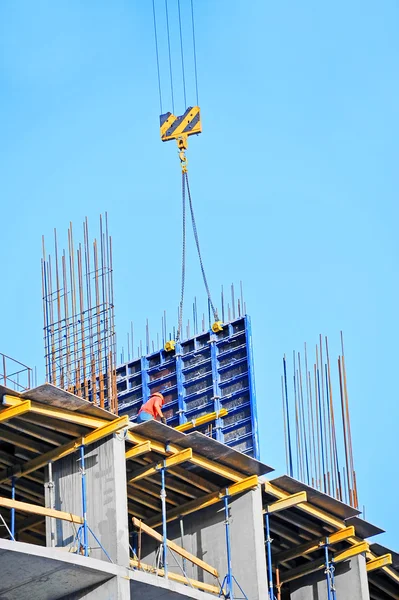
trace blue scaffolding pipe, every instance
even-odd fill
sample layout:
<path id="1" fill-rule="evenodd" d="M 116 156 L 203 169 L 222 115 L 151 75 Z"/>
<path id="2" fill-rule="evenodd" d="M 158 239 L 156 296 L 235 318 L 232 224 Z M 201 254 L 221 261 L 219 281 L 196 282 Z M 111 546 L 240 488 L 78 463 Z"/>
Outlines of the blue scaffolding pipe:
<path id="1" fill-rule="evenodd" d="M 223 594 L 226 599 L 230 600 L 234 600 L 233 587 L 233 582 L 235 582 L 243 596 L 242 597 L 243 599 L 248 600 L 248 599 L 241 587 L 234 576 L 232 571 L 231 548 L 230 534 L 229 511 L 229 506 L 228 502 L 229 494 L 226 488 L 226 493 L 223 498 L 224 502 L 225 520 L 226 547 L 227 555 L 227 573 L 222 583 L 219 595 L 220 598 Z M 224 594 L 224 587 L 226 583 L 226 594 Z"/>
<path id="2" fill-rule="evenodd" d="M 325 549 L 325 570 L 327 586 L 327 596 L 328 600 L 336 600 L 335 584 L 334 579 L 334 566 L 330 563 L 329 554 L 328 539 L 327 537 L 326 542 L 324 549 Z"/>
<path id="3" fill-rule="evenodd" d="M 11 535 L 13 540 L 15 541 L 15 507 L 11 508 Z M 11 496 L 12 500 L 15 500 L 15 478 L 13 475 L 11 482 L 12 487 L 11 492 Z"/>
<path id="4" fill-rule="evenodd" d="M 81 474 L 82 476 L 81 480 L 82 482 L 82 501 L 83 523 L 83 544 L 84 556 L 89 556 L 88 539 L 87 511 L 86 485 L 85 459 L 84 448 L 83 444 L 80 447 Z"/>
<path id="5" fill-rule="evenodd" d="M 268 584 L 269 600 L 274 600 L 274 593 L 272 565 L 272 551 L 271 546 L 272 540 L 270 534 L 269 514 L 266 511 L 265 516 L 266 538 L 267 560 L 267 566 Z"/>
<path id="6" fill-rule="evenodd" d="M 87 558 L 89 555 L 89 531 L 96 542 L 110 562 L 113 562 L 111 558 L 97 537 L 88 525 L 87 516 L 87 494 L 86 479 L 85 462 L 84 445 L 79 446 L 81 467 L 80 467 L 82 486 L 82 503 L 83 523 L 78 530 L 75 538 L 77 542 L 77 553 L 80 553 L 80 548 L 83 548 L 83 553 Z"/>
<path id="7" fill-rule="evenodd" d="M 180 527 L 181 541 L 181 545 L 183 549 L 184 547 L 184 524 L 183 519 L 181 516 L 179 520 Z M 183 572 L 187 571 L 186 570 L 186 560 L 183 556 L 182 562 L 183 566 Z"/>
<path id="8" fill-rule="evenodd" d="M 228 492 L 224 497 L 225 523 L 226 544 L 227 554 L 227 572 L 228 598 L 231 598 L 231 600 L 234 600 L 233 593 L 233 578 L 232 574 L 231 553 L 230 528 L 229 530 L 229 513 L 228 496 Z"/>
<path id="9" fill-rule="evenodd" d="M 167 548 L 167 534 L 166 511 L 166 499 L 165 476 L 165 466 L 161 470 L 161 492 L 162 518 L 163 545 L 163 554 L 164 572 L 164 576 L 166 580 L 168 577 Z"/>

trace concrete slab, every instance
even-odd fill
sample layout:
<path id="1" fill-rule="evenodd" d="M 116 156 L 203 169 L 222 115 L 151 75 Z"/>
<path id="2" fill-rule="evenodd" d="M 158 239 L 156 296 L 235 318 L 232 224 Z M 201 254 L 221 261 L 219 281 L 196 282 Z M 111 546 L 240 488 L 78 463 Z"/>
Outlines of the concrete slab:
<path id="1" fill-rule="evenodd" d="M 118 576 L 128 576 L 128 570 L 100 560 L 92 559 L 62 551 L 24 543 L 0 539 L 0 600 L 26 600 L 27 598 L 45 600 L 57 600 L 68 596 L 75 597 L 85 589 L 99 585 Z"/>

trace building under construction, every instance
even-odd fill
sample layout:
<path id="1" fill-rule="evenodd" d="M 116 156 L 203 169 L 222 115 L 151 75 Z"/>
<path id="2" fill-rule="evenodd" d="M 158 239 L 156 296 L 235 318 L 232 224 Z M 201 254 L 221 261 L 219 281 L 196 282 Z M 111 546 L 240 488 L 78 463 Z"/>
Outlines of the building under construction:
<path id="1" fill-rule="evenodd" d="M 336 379 L 326 339 L 320 338 L 313 361 L 307 351 L 293 354 L 293 366 L 284 356 L 282 364 L 282 401 L 286 440 L 287 476 L 273 477 L 273 468 L 260 460 L 257 412 L 251 324 L 241 292 L 236 300 L 234 288 L 229 303 L 221 296 L 221 318 L 217 327 L 194 311 L 192 327 L 177 338 L 176 331 L 167 334 L 166 315 L 162 320 L 161 348 L 154 346 L 148 336 L 135 353 L 132 334 L 126 362 L 117 365 L 114 320 L 112 246 L 107 220 L 100 220 L 99 240 L 90 243 L 87 220 L 83 227 L 83 243 L 75 245 L 70 226 L 67 251 L 59 251 L 56 234 L 52 253 L 42 256 L 45 365 L 47 383 L 38 386 L 27 366 L 2 355 L 0 482 L 1 488 L 0 597 L 9 600 L 28 598 L 52 600 L 64 598 L 97 599 L 160 598 L 296 599 L 381 600 L 399 598 L 399 554 L 368 539 L 383 531 L 360 516 L 353 456 L 343 341 Z M 155 420 L 136 424 L 139 408 L 156 392 L 164 394 L 166 425 Z"/>
<path id="2" fill-rule="evenodd" d="M 43 239 L 42 271 L 45 383 L 38 385 L 30 367 L 1 353 L 0 357 L 0 600 L 74 600 L 164 600 L 224 598 L 230 600 L 399 600 L 399 554 L 370 539 L 384 531 L 366 520 L 360 510 L 352 438 L 343 335 L 340 356 L 330 356 L 328 339 L 320 337 L 314 351 L 294 352 L 292 363 L 283 356 L 281 383 L 287 474 L 277 477 L 259 454 L 259 437 L 268 435 L 258 425 L 251 324 L 242 292 L 213 301 L 204 269 L 189 183 L 186 153 L 189 137 L 202 131 L 195 62 L 196 103 L 179 116 L 163 111 L 161 91 L 161 141 L 176 141 L 182 176 L 183 224 L 182 283 L 177 322 L 169 329 L 164 313 L 156 342 L 150 339 L 148 327 L 145 342 L 135 342 L 131 327 L 127 350 L 118 361 L 114 316 L 113 251 L 107 216 L 100 218 L 99 236 L 92 241 L 87 218 L 78 239 L 70 223 L 66 250 L 59 247 L 56 231 L 52 242 Z M 183 323 L 186 255 L 186 211 L 190 218 L 207 298 L 207 314 L 201 316 L 194 301 L 191 322 Z M 139 409 L 155 394 L 163 395 L 163 422 L 153 419 L 137 424 Z M 157 14 L 153 5 L 159 83 Z M 191 10 L 194 55 L 195 59 L 194 14 Z M 166 24 L 169 39 L 168 5 L 166 1 Z M 180 38 L 184 81 L 183 42 Z M 173 100 L 172 68 L 170 74 Z"/>

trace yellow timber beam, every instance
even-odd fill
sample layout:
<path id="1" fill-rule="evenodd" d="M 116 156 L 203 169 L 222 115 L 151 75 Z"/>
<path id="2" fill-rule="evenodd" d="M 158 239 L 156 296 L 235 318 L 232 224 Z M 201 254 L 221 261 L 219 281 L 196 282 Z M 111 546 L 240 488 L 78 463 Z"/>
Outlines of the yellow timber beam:
<path id="1" fill-rule="evenodd" d="M 337 563 L 342 562 L 359 554 L 364 553 L 369 551 L 369 544 L 364 541 L 359 543 L 347 549 L 337 553 L 333 556 L 332 562 Z"/>
<path id="2" fill-rule="evenodd" d="M 147 440 L 146 442 L 141 443 L 127 451 L 125 455 L 126 459 L 127 460 L 131 458 L 135 458 L 152 451 L 152 446 L 151 441 Z"/>
<path id="3" fill-rule="evenodd" d="M 109 422 L 107 422 L 95 430 L 85 435 L 83 439 L 83 445 L 89 445 L 119 431 L 120 430 L 129 427 L 129 417 L 126 415 Z"/>
<path id="4" fill-rule="evenodd" d="M 325 564 L 324 559 L 320 559 L 320 560 L 309 563 L 288 571 L 281 573 L 280 580 L 280 584 L 286 583 L 305 576 L 325 568 Z M 335 564 L 342 562 L 359 554 L 367 552 L 369 549 L 369 544 L 366 542 L 361 542 L 344 551 L 338 553 L 332 558 L 331 562 Z"/>
<path id="5" fill-rule="evenodd" d="M 192 458 L 190 460 L 191 463 L 201 467 L 227 479 L 237 482 L 241 481 L 247 477 L 243 474 L 219 463 L 208 459 L 193 452 Z M 168 444 L 165 448 L 165 445 L 154 440 L 151 440 L 152 450 L 164 455 L 173 455 L 182 451 L 182 448 L 173 444 Z M 149 440 L 144 437 L 135 433 L 134 428 L 128 431 L 127 438 L 128 441 L 134 444 L 140 444 Z"/>
<path id="6" fill-rule="evenodd" d="M 23 415 L 31 410 L 31 402 L 28 400 L 21 402 L 17 405 L 4 410 L 0 412 L 0 423 L 6 422 L 13 418 Z"/>
<path id="7" fill-rule="evenodd" d="M 387 566 L 392 564 L 392 554 L 388 553 L 377 557 L 367 562 L 366 566 L 367 572 L 371 572 L 384 566 Z"/>
<path id="8" fill-rule="evenodd" d="M 280 552 L 274 555 L 273 557 L 275 564 L 279 564 L 309 554 L 318 550 L 324 546 L 327 542 L 327 545 L 332 545 L 348 539 L 350 537 L 355 535 L 355 531 L 354 526 L 350 526 L 331 534 L 328 538 L 324 537 L 304 543 L 292 549 Z"/>
<path id="9" fill-rule="evenodd" d="M 258 477 L 254 475 L 244 479 L 240 483 L 235 483 L 228 487 L 218 491 L 188 502 L 184 504 L 167 511 L 167 522 L 171 521 L 177 518 L 182 517 L 220 502 L 226 494 L 227 491 L 230 497 L 257 487 L 258 483 Z M 156 527 L 162 523 L 162 516 L 156 516 L 146 521 L 146 524 L 152 527 Z"/>
<path id="10" fill-rule="evenodd" d="M 272 514 L 279 511 L 284 510 L 297 505 L 304 502 L 307 502 L 307 492 L 300 492 L 289 496 L 287 498 L 281 499 L 267 506 L 263 512 L 265 513 Z"/>
<path id="11" fill-rule="evenodd" d="M 174 429 L 181 432 L 184 432 L 207 423 L 226 416 L 228 412 L 224 407 L 220 410 L 202 416 L 197 419 L 191 421 L 177 426 Z"/>
<path id="12" fill-rule="evenodd" d="M 73 423 L 86 427 L 96 429 L 111 422 L 109 421 L 87 415 L 83 415 L 77 412 L 38 403 L 30 400 L 31 404 L 30 412 L 39 415 Z M 20 406 L 23 402 L 21 399 L 10 395 L 3 395 L 3 403 L 7 406 L 13 407 Z"/>
<path id="13" fill-rule="evenodd" d="M 176 449 L 175 446 L 168 445 L 166 450 L 165 444 L 154 440 L 151 440 L 152 450 L 159 453 L 163 455 L 169 455 L 176 454 L 181 449 Z M 141 435 L 135 434 L 134 427 L 128 431 L 127 436 L 127 441 L 136 445 L 140 445 L 145 442 L 150 441 L 145 437 Z"/>
<path id="14" fill-rule="evenodd" d="M 8 498 L 0 497 L 0 506 L 19 511 L 32 514 L 55 518 L 79 524 L 83 524 L 83 518 L 79 516 L 69 513 L 32 504 L 14 500 Z"/>
<path id="15" fill-rule="evenodd" d="M 199 455 L 193 453 L 193 456 L 190 462 L 204 469 L 212 472 L 220 476 L 233 481 L 237 483 L 243 480 L 245 477 L 244 475 L 220 463 L 215 462 Z"/>
<path id="16" fill-rule="evenodd" d="M 395 570 L 388 566 L 384 566 L 383 565 L 382 570 L 391 580 L 395 581 L 395 583 L 399 584 L 399 575 Z M 374 555 L 373 558 L 375 558 Z"/>
<path id="17" fill-rule="evenodd" d="M 297 504 L 297 508 L 310 515 L 337 529 L 344 529 L 346 525 L 344 521 L 337 518 L 323 510 L 315 507 L 306 502 Z M 279 499 L 286 499 L 290 497 L 290 494 L 280 489 L 271 483 L 267 481 L 265 484 L 265 492 Z"/>
<path id="18" fill-rule="evenodd" d="M 192 449 L 188 448 L 180 452 L 169 457 L 162 461 L 142 468 L 136 471 L 133 477 L 129 479 L 128 483 L 133 483 L 141 479 L 151 476 L 155 474 L 163 468 L 167 468 L 179 464 L 186 462 L 192 459 Z"/>
<path id="19" fill-rule="evenodd" d="M 202 477 L 182 467 L 176 466 L 170 469 L 169 468 L 169 473 L 173 475 L 179 479 L 207 493 L 218 491 L 219 487 Z"/>
<path id="20" fill-rule="evenodd" d="M 186 585 L 188 584 L 195 588 L 206 592 L 211 593 L 218 595 L 220 591 L 220 587 L 198 581 L 190 578 L 187 578 L 181 575 L 174 573 L 169 570 L 168 573 L 168 578 L 172 580 Z M 153 567 L 135 559 L 130 559 L 130 566 L 135 569 L 142 570 L 149 573 L 152 573 L 158 576 L 164 576 L 164 569 L 156 569 Z"/>
<path id="21" fill-rule="evenodd" d="M 217 569 L 211 566 L 207 563 L 185 550 L 172 541 L 166 540 L 168 548 L 189 561 L 218 579 L 219 575 Z M 162 542 L 163 540 L 163 536 L 152 528 L 145 524 L 137 518 L 133 517 L 133 525 L 157 541 Z"/>
<path id="22" fill-rule="evenodd" d="M 20 465 L 15 466 L 11 469 L 6 469 L 0 472 L 0 484 L 8 480 L 13 476 L 22 477 L 46 465 L 50 462 L 54 462 L 63 458 L 76 451 L 79 446 L 84 445 L 88 445 L 120 430 L 128 426 L 129 420 L 128 416 L 123 416 L 111 422 L 107 422 L 101 427 L 90 433 L 86 436 L 77 438 L 66 444 L 52 450 Z"/>

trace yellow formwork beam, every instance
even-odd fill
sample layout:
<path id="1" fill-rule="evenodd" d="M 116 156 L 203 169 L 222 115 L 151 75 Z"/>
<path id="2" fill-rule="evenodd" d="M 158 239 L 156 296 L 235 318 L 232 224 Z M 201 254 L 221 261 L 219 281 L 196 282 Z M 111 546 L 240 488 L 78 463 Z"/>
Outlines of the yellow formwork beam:
<path id="1" fill-rule="evenodd" d="M 153 451 L 157 452 L 163 455 L 170 455 L 175 454 L 180 451 L 180 447 L 178 450 L 174 445 L 168 445 L 167 450 L 165 446 L 166 445 L 154 440 L 149 440 L 145 437 L 141 435 L 135 433 L 134 428 L 133 428 L 128 431 L 126 440 L 136 445 L 142 444 L 148 441 L 151 441 Z"/>
<path id="2" fill-rule="evenodd" d="M 89 445 L 121 430 L 128 427 L 129 423 L 129 418 L 127 415 L 118 418 L 112 421 L 108 422 L 95 430 L 85 435 L 83 439 L 83 445 Z"/>
<path id="3" fill-rule="evenodd" d="M 388 566 L 384 566 L 383 565 L 382 570 L 391 580 L 395 581 L 395 583 L 399 584 L 399 576 L 397 572 L 395 570 Z M 377 557 L 374 557 L 372 554 L 373 558 L 375 558 Z"/>
<path id="4" fill-rule="evenodd" d="M 205 458 L 193 452 L 192 458 L 190 460 L 191 463 L 201 467 L 227 479 L 237 482 L 241 481 L 245 479 L 245 475 L 236 471 L 217 462 Z M 174 444 L 169 444 L 166 446 L 161 443 L 151 439 L 152 450 L 164 455 L 173 455 L 182 451 L 182 448 Z M 128 441 L 134 444 L 140 444 L 149 441 L 141 435 L 135 433 L 134 428 L 128 431 L 127 438 Z"/>
<path id="5" fill-rule="evenodd" d="M 262 512 L 270 514 L 284 510 L 297 505 L 304 502 L 307 502 L 307 492 L 299 492 L 282 499 L 278 500 L 275 502 L 267 506 L 267 508 Z"/>
<path id="6" fill-rule="evenodd" d="M 7 422 L 13 418 L 18 417 L 30 411 L 31 409 L 31 402 L 28 400 L 26 400 L 15 406 L 11 407 L 0 412 L 0 423 Z"/>
<path id="7" fill-rule="evenodd" d="M 332 562 L 337 563 L 342 562 L 359 554 L 369 551 L 369 544 L 365 541 L 358 543 L 347 549 L 337 553 L 333 556 Z"/>
<path id="8" fill-rule="evenodd" d="M 327 524 L 332 526 L 337 529 L 344 529 L 346 526 L 344 521 L 331 515 L 325 511 L 321 509 L 315 507 L 306 502 L 295 505 L 304 512 L 322 521 Z M 290 494 L 280 489 L 271 483 L 267 481 L 265 484 L 265 492 L 279 499 L 286 499 L 290 497 Z"/>
<path id="9" fill-rule="evenodd" d="M 166 542 L 168 548 L 210 574 L 218 579 L 219 574 L 216 568 L 213 567 L 204 561 L 195 556 L 172 541 L 167 539 Z M 133 525 L 154 539 L 160 542 L 163 542 L 163 536 L 152 528 L 147 525 L 135 517 L 132 518 Z"/>
<path id="10" fill-rule="evenodd" d="M 240 483 L 235 483 L 228 487 L 209 494 L 200 498 L 185 503 L 167 511 L 167 522 L 174 520 L 174 519 L 188 515 L 215 504 L 221 501 L 228 491 L 229 496 L 234 496 L 240 493 L 256 488 L 258 484 L 258 477 L 254 475 L 244 479 Z M 162 519 L 159 515 L 146 521 L 146 524 L 152 527 L 156 527 L 162 523 Z"/>
<path id="11" fill-rule="evenodd" d="M 151 476 L 155 474 L 163 468 L 173 467 L 174 466 L 188 461 L 192 459 L 192 449 L 188 448 L 174 455 L 167 458 L 163 461 L 153 464 L 136 471 L 134 476 L 129 479 L 128 483 L 133 483 L 141 479 Z"/>
<path id="12" fill-rule="evenodd" d="M 276 564 L 278 564 L 295 559 L 301 556 L 304 556 L 321 549 L 325 544 L 332 545 L 348 539 L 350 537 L 355 535 L 355 531 L 354 526 L 350 526 L 331 534 L 327 539 L 325 537 L 310 541 L 288 550 L 277 553 L 273 557 Z"/>
<path id="13" fill-rule="evenodd" d="M 193 428 L 198 427 L 209 422 L 214 421 L 219 418 L 225 417 L 229 413 L 224 407 L 220 410 L 202 416 L 194 420 L 178 425 L 174 429 L 178 431 L 183 432 L 187 431 Z"/>
<path id="14" fill-rule="evenodd" d="M 95 429 L 103 426 L 109 423 L 110 421 L 87 415 L 78 414 L 77 412 L 38 403 L 34 401 L 30 400 L 31 404 L 30 412 L 36 414 L 77 424 L 86 427 Z M 3 395 L 3 403 L 7 406 L 14 407 L 19 406 L 24 402 L 21 399 L 10 395 Z"/>
<path id="15" fill-rule="evenodd" d="M 187 578 L 182 575 L 177 574 L 169 570 L 168 573 L 168 578 L 174 581 L 181 583 L 185 585 L 189 584 L 194 588 L 210 593 L 214 594 L 219 595 L 220 589 L 218 586 L 216 586 L 198 581 L 190 578 Z M 142 570 L 148 573 L 151 573 L 158 576 L 164 576 L 164 569 L 157 569 L 153 567 L 135 559 L 130 559 L 130 566 L 138 570 Z"/>
<path id="16" fill-rule="evenodd" d="M 280 577 L 280 584 L 286 583 L 305 576 L 325 568 L 325 564 L 324 559 L 320 559 L 286 572 L 283 572 Z M 331 562 L 335 564 L 342 562 L 359 554 L 367 552 L 369 549 L 369 544 L 366 542 L 361 542 L 348 549 L 334 555 Z"/>
<path id="17" fill-rule="evenodd" d="M 199 455 L 193 453 L 191 461 L 194 464 L 204 469 L 212 472 L 220 476 L 233 481 L 238 482 L 242 481 L 245 477 L 244 475 L 220 463 L 215 462 Z"/>
<path id="18" fill-rule="evenodd" d="M 151 441 L 147 440 L 147 441 L 137 445 L 126 452 L 125 455 L 126 460 L 128 459 L 137 457 L 152 451 L 152 446 Z"/>
<path id="19" fill-rule="evenodd" d="M 56 518 L 78 524 L 83 524 L 83 518 L 79 516 L 69 513 L 24 502 L 13 500 L 8 498 L 0 497 L 0 506 L 26 513 L 34 514 L 46 517 Z"/>
<path id="20" fill-rule="evenodd" d="M 392 554 L 388 553 L 383 555 L 382 555 L 368 561 L 366 565 L 367 572 L 371 572 L 375 570 L 392 564 Z"/>

